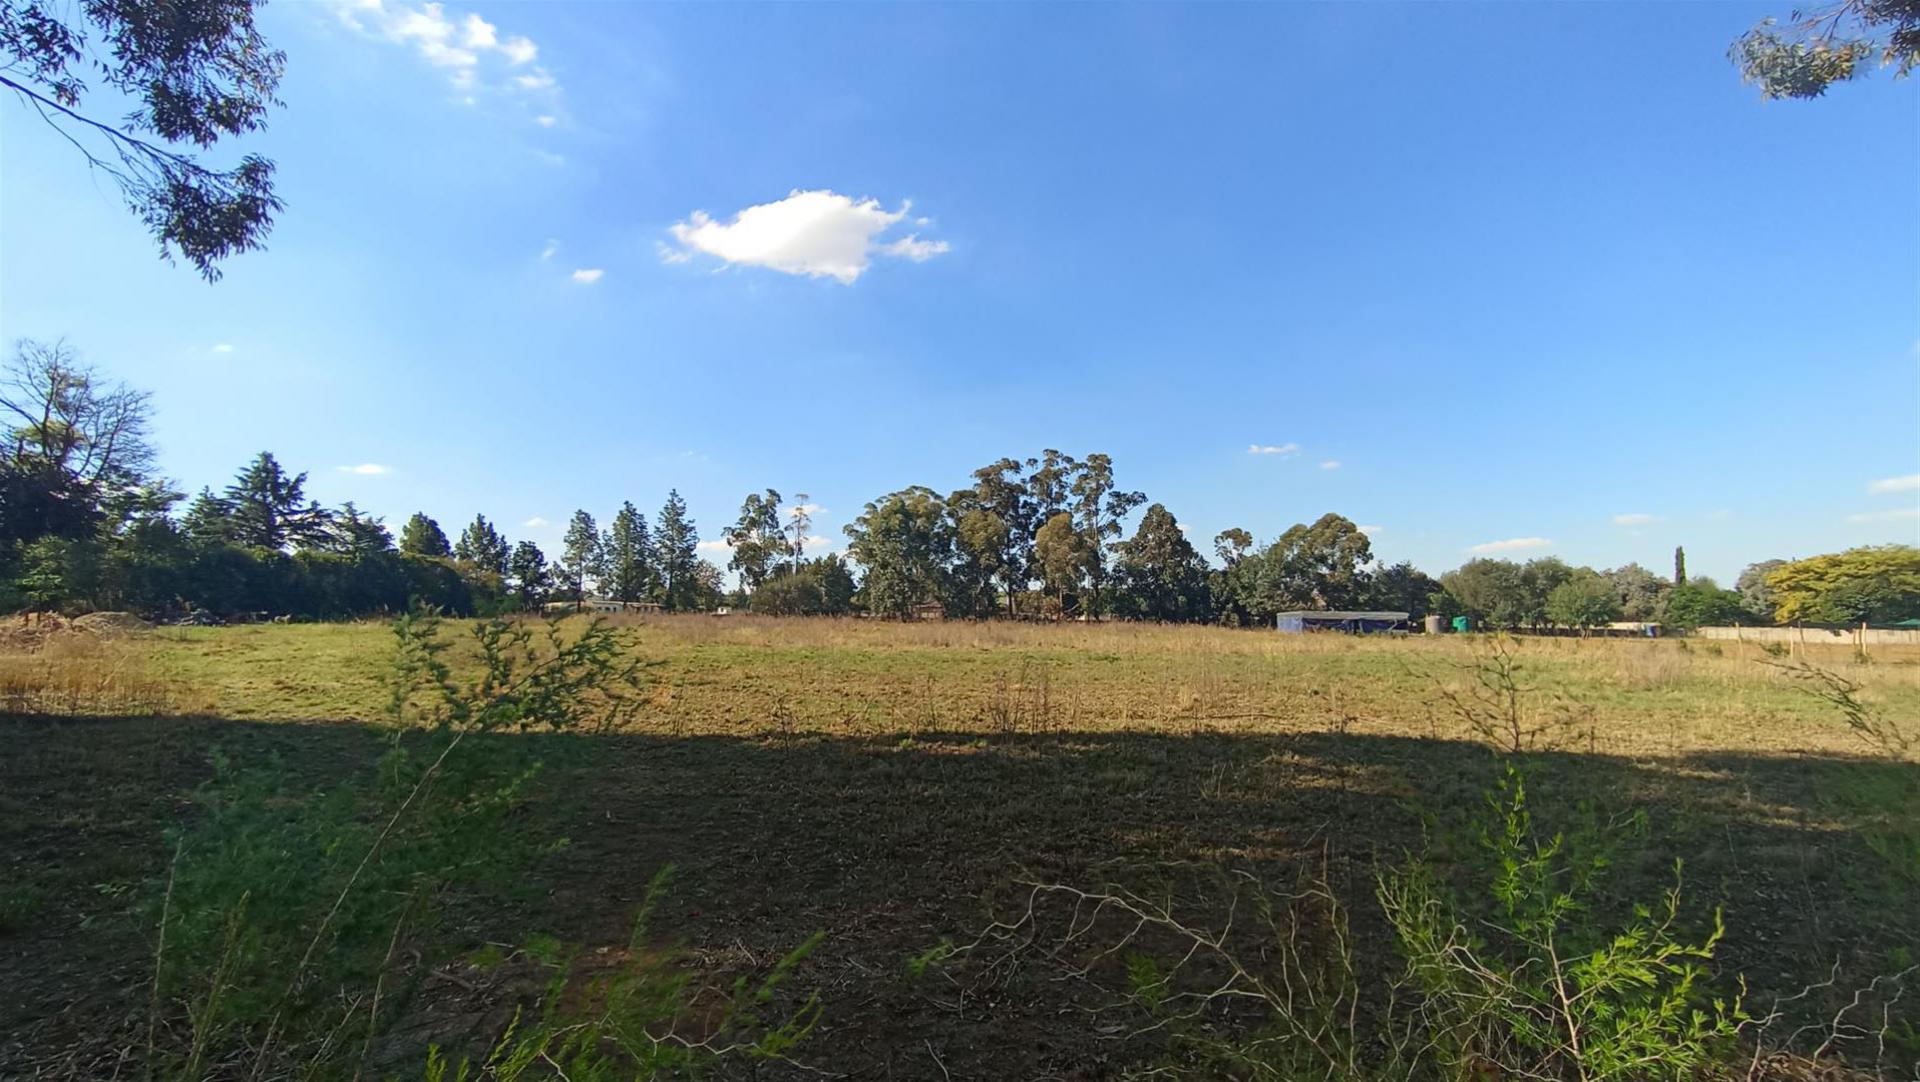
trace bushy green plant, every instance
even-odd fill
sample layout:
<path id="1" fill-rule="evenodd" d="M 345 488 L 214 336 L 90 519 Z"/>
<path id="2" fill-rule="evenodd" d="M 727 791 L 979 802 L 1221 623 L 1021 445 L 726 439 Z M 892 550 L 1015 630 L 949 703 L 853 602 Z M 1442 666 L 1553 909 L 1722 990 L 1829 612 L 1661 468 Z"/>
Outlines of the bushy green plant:
<path id="1" fill-rule="evenodd" d="M 618 722 L 633 710 L 633 672 L 611 631 L 596 622 L 571 639 L 549 624 L 544 650 L 525 627 L 497 620 L 475 628 L 482 673 L 467 683 L 453 677 L 441 622 L 429 613 L 413 613 L 396 620 L 390 727 L 385 750 L 368 776 L 320 788 L 304 783 L 275 762 L 245 767 L 216 751 L 214 777 L 196 793 L 196 815 L 173 838 L 175 855 L 164 890 L 147 907 L 158 937 L 147 1050 L 151 1074 L 187 1080 L 226 1075 L 277 1076 L 292 1067 L 315 1078 L 361 1055 L 394 1012 L 397 1000 L 385 987 L 400 948 L 421 949 L 439 903 L 452 890 L 509 883 L 556 842 L 539 838 L 521 814 L 541 765 L 519 734 Z"/>
<path id="2" fill-rule="evenodd" d="M 1432 862 L 1420 857 L 1381 874 L 1377 893 L 1405 965 L 1405 986 L 1415 994 L 1423 1037 L 1442 1071 L 1480 1063 L 1502 1075 L 1577 1080 L 1690 1078 L 1725 1054 L 1743 1017 L 1738 1000 L 1711 999 L 1706 993 L 1707 967 L 1724 932 L 1717 911 L 1705 935 L 1691 937 L 1682 932 L 1680 870 L 1676 863 L 1674 885 L 1652 904 L 1636 904 L 1624 924 L 1599 921 L 1589 903 L 1623 838 L 1638 836 L 1637 822 L 1600 824 L 1588 813 L 1575 833 L 1544 836 L 1534 825 L 1522 776 L 1510 765 L 1475 833 L 1482 860 L 1470 872 L 1470 890 L 1450 890 Z"/>

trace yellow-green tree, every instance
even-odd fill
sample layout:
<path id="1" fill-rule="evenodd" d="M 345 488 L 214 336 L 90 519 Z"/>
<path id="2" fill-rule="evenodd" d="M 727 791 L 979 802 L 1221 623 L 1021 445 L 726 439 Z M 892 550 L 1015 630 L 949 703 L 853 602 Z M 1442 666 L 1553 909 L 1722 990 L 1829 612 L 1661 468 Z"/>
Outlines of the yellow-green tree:
<path id="1" fill-rule="evenodd" d="M 1920 616 L 1920 547 L 1899 544 L 1865 547 L 1789 562 L 1769 573 L 1765 580 L 1776 601 L 1775 618 L 1778 623 L 1808 622 L 1823 623 L 1895 622 Z"/>

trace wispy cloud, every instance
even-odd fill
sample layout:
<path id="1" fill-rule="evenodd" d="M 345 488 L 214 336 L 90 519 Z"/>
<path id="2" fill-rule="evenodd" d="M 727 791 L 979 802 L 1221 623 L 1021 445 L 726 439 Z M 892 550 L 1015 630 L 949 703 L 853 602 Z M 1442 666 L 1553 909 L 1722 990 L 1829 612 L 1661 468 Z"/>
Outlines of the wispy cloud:
<path id="1" fill-rule="evenodd" d="M 1868 487 L 1869 494 L 1882 494 L 1912 491 L 1920 491 L 1920 473 L 1875 480 Z"/>
<path id="2" fill-rule="evenodd" d="M 521 525 L 526 528 L 542 528 L 549 525 L 548 520 L 536 515 L 524 521 Z"/>
<path id="3" fill-rule="evenodd" d="M 572 272 L 571 277 L 572 281 L 582 284 L 593 284 L 598 282 L 605 273 L 603 269 L 593 268 L 589 269 L 577 269 Z"/>
<path id="4" fill-rule="evenodd" d="M 356 475 L 369 476 L 385 475 L 392 472 L 392 468 L 387 465 L 372 463 L 363 463 L 358 465 L 345 465 L 336 467 L 337 471 Z"/>
<path id="5" fill-rule="evenodd" d="M 1489 554 L 1537 549 L 1547 547 L 1552 544 L 1551 540 L 1539 537 L 1523 537 L 1485 542 L 1471 546 L 1466 551 L 1477 554 Z"/>
<path id="6" fill-rule="evenodd" d="M 1647 525 L 1656 521 L 1656 516 L 1646 513 L 1625 513 L 1612 516 L 1612 522 L 1616 525 L 1629 527 Z"/>
<path id="7" fill-rule="evenodd" d="M 1362 524 L 1357 527 L 1362 533 L 1370 537 L 1377 536 L 1385 531 L 1385 527 L 1378 525 L 1372 525 Z"/>
<path id="8" fill-rule="evenodd" d="M 730 553 L 733 546 L 725 539 L 702 540 L 696 544 L 696 551 L 704 553 L 715 554 Z"/>
<path id="9" fill-rule="evenodd" d="M 386 0 L 330 0 L 343 23 L 358 33 L 384 41 L 410 46 L 425 62 L 447 71 L 452 87 L 466 92 L 478 86 L 483 73 L 513 73 L 498 85 L 526 91 L 557 91 L 557 80 L 534 63 L 540 51 L 532 40 L 522 35 L 502 35 L 497 26 L 476 14 L 451 14 L 442 3 L 393 3 Z"/>
<path id="10" fill-rule="evenodd" d="M 786 515 L 790 518 L 794 518 L 803 513 L 811 517 L 816 517 L 826 514 L 827 509 L 819 505 L 811 503 L 806 503 L 786 508 Z"/>
<path id="11" fill-rule="evenodd" d="M 1247 453 L 1255 455 L 1280 455 L 1284 456 L 1297 454 L 1300 450 L 1300 445 L 1290 442 L 1282 445 L 1264 445 L 1256 443 L 1249 445 Z"/>
<path id="12" fill-rule="evenodd" d="M 1319 468 L 1323 470 L 1336 470 L 1340 468 L 1342 464 L 1338 460 L 1328 459 L 1319 462 Z"/>
<path id="13" fill-rule="evenodd" d="M 559 251 L 560 245 L 557 239 L 549 239 L 539 254 L 540 261 L 549 261 Z"/>
<path id="14" fill-rule="evenodd" d="M 1846 522 L 1857 524 L 1897 522 L 1920 519 L 1920 507 L 1912 507 L 1889 510 L 1857 513 L 1846 515 Z"/>
<path id="15" fill-rule="evenodd" d="M 888 211 L 875 199 L 858 200 L 829 190 L 795 191 L 781 200 L 744 208 L 724 223 L 699 210 L 668 229 L 677 246 L 661 244 L 662 259 L 670 263 L 685 263 L 698 253 L 713 256 L 730 265 L 755 266 L 807 277 L 829 277 L 850 285 L 866 272 L 875 254 L 924 262 L 951 249 L 946 241 L 922 240 L 916 233 L 885 242 L 879 236 L 903 220 L 911 204 L 904 201 L 898 211 Z"/>
<path id="16" fill-rule="evenodd" d="M 235 347 L 229 343 L 218 343 L 212 347 L 212 352 L 222 354 L 229 354 L 235 351 Z"/>

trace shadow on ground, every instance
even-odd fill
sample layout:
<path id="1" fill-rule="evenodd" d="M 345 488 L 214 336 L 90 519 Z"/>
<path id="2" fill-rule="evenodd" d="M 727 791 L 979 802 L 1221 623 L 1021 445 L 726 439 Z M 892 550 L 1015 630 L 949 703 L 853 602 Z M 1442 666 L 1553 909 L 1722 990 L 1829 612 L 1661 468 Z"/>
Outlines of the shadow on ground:
<path id="1" fill-rule="evenodd" d="M 1102 1078 L 1139 1050 L 1105 1040 L 1072 1008 L 1073 992 L 1038 971 L 983 989 L 904 978 L 905 959 L 947 936 L 966 937 L 1006 904 L 1022 875 L 1090 885 L 1162 883 L 1198 862 L 1225 862 L 1279 883 L 1306 867 L 1326 870 L 1354 902 L 1358 935 L 1379 936 L 1366 914 L 1371 867 L 1421 844 L 1421 808 L 1445 820 L 1475 806 L 1503 768 L 1483 746 L 1371 734 L 1013 734 L 946 733 L 915 738 L 582 736 L 532 737 L 549 765 L 541 822 L 569 844 L 536 871 L 546 896 L 532 903 L 464 905 L 450 926 L 466 943 L 519 942 L 539 931 L 581 944 L 622 943 L 650 878 L 663 863 L 679 866 L 678 884 L 655 921 L 659 936 L 687 943 L 696 963 L 724 975 L 768 964 L 817 929 L 828 935 L 798 983 L 821 990 L 826 1016 L 801 1057 L 838 1078 Z M 213 748 L 244 763 L 278 762 L 318 786 L 362 771 L 380 753 L 379 735 L 365 726 L 178 720 L 0 720 L 0 876 L 32 896 L 0 929 L 0 1076 L 56 1075 L 74 1048 L 137 1023 L 152 946 L 126 915 L 130 891 L 149 888 L 165 868 L 164 827 L 191 813 L 190 791 L 208 778 Z M 1645 808 L 1653 830 L 1642 857 L 1620 871 L 1619 890 L 1651 898 L 1681 856 L 1696 917 L 1724 904 L 1729 933 L 1722 955 L 1726 975 L 1745 973 L 1757 1000 L 1825 977 L 1833 964 L 1873 973 L 1893 948 L 1920 941 L 1920 899 L 1855 828 L 1860 794 L 1917 792 L 1920 766 L 1863 760 L 1706 754 L 1637 762 L 1588 754 L 1526 756 L 1536 808 L 1550 821 L 1583 800 L 1607 809 Z M 464 1003 L 477 1031 L 498 1015 Z"/>

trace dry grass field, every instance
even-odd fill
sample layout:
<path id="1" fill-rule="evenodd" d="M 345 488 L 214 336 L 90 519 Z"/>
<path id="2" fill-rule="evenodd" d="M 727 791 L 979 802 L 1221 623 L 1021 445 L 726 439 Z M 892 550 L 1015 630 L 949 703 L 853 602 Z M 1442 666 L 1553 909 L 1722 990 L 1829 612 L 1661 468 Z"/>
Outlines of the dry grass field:
<path id="1" fill-rule="evenodd" d="M 1146 1048 L 1087 1021 L 1071 988 L 1037 967 L 909 981 L 906 960 L 947 936 L 962 940 L 1008 906 L 1022 878 L 1157 891 L 1201 913 L 1222 900 L 1197 885 L 1222 868 L 1281 884 L 1310 869 L 1351 898 L 1361 946 L 1383 933 L 1367 912 L 1371 868 L 1421 844 L 1425 832 L 1475 809 L 1502 768 L 1487 739 L 1457 708 L 1486 671 L 1488 640 L 1305 638 L 1197 627 L 1011 625 L 687 617 L 642 619 L 619 628 L 641 666 L 643 710 L 618 731 L 524 737 L 543 757 L 542 827 L 568 843 L 536 865 L 527 892 L 463 901 L 445 925 L 456 952 L 542 933 L 583 945 L 620 945 L 652 874 L 670 862 L 679 876 L 654 925 L 657 936 L 687 944 L 691 967 L 715 977 L 756 971 L 817 930 L 826 938 L 796 979 L 822 995 L 823 1020 L 796 1057 L 833 1078 L 1109 1078 Z M 142 974 L 154 948 L 128 907 L 165 875 L 164 828 L 185 818 L 215 759 L 274 764 L 313 787 L 364 769 L 378 753 L 393 635 L 384 624 L 165 629 L 0 656 L 0 962 L 0 1077 L 91 1077 L 113 1058 L 98 1036 L 119 1031 L 146 1005 Z M 1758 648 L 1729 643 L 1539 639 L 1513 645 L 1528 747 L 1519 755 L 1544 820 L 1570 820 L 1578 804 L 1646 812 L 1650 832 L 1610 888 L 1621 905 L 1667 883 L 1682 858 L 1691 922 L 1723 906 L 1728 935 L 1714 967 L 1761 1003 L 1840 973 L 1859 980 L 1892 967 L 1920 940 L 1920 766 L 1876 753 L 1835 709 Z M 451 968 L 422 987 L 416 1040 L 455 1041 L 498 1024 L 515 990 L 507 977 Z M 1886 649 L 1861 659 L 1839 649 L 1805 658 L 1853 683 L 1873 717 L 1920 729 L 1920 651 Z M 764 1064 L 747 1077 L 786 1077 Z"/>

